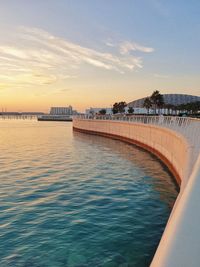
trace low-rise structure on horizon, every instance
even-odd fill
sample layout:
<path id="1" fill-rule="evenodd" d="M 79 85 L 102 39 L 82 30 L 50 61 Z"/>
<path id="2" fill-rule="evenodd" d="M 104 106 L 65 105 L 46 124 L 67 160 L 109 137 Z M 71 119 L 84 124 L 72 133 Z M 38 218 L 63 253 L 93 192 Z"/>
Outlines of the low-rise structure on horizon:
<path id="1" fill-rule="evenodd" d="M 50 115 L 70 115 L 68 116 L 76 115 L 77 113 L 77 112 L 75 109 L 74 111 L 71 105 L 67 107 L 51 107 L 50 111 Z"/>
<path id="2" fill-rule="evenodd" d="M 72 121 L 73 115 L 77 115 L 78 113 L 75 109 L 74 111 L 71 105 L 70 106 L 62 107 L 51 107 L 49 114 L 41 115 L 43 116 L 38 116 L 38 121 Z"/>

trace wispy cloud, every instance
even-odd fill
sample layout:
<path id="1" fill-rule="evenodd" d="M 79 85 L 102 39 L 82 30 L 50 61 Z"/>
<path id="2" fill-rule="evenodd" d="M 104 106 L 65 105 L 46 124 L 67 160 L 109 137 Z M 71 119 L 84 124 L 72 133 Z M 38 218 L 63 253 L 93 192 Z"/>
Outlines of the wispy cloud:
<path id="1" fill-rule="evenodd" d="M 128 54 L 132 51 L 139 51 L 145 53 L 150 53 L 154 51 L 154 49 L 150 47 L 140 45 L 140 44 L 134 42 L 130 42 L 126 41 L 120 44 L 120 51 L 122 55 L 124 55 Z"/>
<path id="2" fill-rule="evenodd" d="M 86 64 L 98 68 L 115 71 L 122 73 L 143 67 L 143 61 L 141 57 L 133 55 L 130 51 L 139 51 L 145 53 L 153 52 L 153 48 L 146 47 L 135 43 L 125 42 L 120 43 L 117 51 L 115 50 L 107 52 L 103 52 L 74 43 L 62 38 L 53 35 L 43 30 L 36 28 L 19 27 L 16 31 L 15 36 L 15 42 L 10 42 L 0 45 L 0 79 L 2 84 L 34 85 L 44 85 L 54 83 L 58 81 L 77 77 L 79 70 Z M 108 44 L 112 50 L 114 46 L 111 42 Z"/>

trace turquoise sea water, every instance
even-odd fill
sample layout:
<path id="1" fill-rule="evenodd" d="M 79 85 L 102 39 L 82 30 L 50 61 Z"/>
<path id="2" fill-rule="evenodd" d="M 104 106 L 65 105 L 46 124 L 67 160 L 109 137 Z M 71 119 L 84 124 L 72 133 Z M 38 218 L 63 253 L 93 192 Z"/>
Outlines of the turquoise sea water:
<path id="1" fill-rule="evenodd" d="M 177 195 L 177 188 L 171 176 L 162 163 L 150 154 L 139 148 L 117 141 L 106 138 L 78 133 L 73 133 L 71 123 L 39 122 L 33 121 L 9 120 L 0 122 L 0 216 L 0 267 L 7 267 L 145 267 L 149 266 Z"/>

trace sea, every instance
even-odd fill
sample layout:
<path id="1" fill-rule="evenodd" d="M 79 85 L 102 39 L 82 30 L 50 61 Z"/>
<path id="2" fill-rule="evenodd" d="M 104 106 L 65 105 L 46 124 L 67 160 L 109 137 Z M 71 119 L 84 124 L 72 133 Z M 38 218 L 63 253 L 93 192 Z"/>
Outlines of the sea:
<path id="1" fill-rule="evenodd" d="M 178 188 L 174 178 L 162 162 L 153 155 L 138 147 L 104 137 L 96 136 L 72 131 L 72 122 L 39 122 L 35 120 L 7 120 L 0 120 L 0 263 L 0 267 L 148 267 L 151 262 L 160 240 L 178 193 Z"/>

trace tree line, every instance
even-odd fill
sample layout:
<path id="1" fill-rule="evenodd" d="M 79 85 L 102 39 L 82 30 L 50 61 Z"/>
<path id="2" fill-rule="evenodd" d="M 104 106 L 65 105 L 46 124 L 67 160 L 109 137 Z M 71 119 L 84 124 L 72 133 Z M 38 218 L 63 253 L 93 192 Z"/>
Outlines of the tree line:
<path id="1" fill-rule="evenodd" d="M 154 114 L 156 114 L 156 110 L 159 109 L 166 109 L 168 114 L 169 114 L 171 109 L 173 111 L 173 113 L 177 114 L 178 110 L 180 112 L 185 112 L 191 114 L 199 113 L 197 112 L 200 111 L 200 101 L 185 103 L 187 104 L 175 105 L 169 104 L 164 102 L 164 99 L 162 94 L 160 94 L 160 92 L 156 90 L 157 91 L 154 91 L 150 97 L 145 98 L 143 106 L 147 109 L 147 110 L 149 114 L 149 111 L 152 107 L 154 110 Z"/>
<path id="2" fill-rule="evenodd" d="M 182 112 L 185 112 L 189 114 L 194 114 L 198 113 L 199 110 L 200 112 L 200 101 L 187 103 L 188 104 L 175 105 L 169 104 L 164 102 L 164 98 L 162 94 L 157 90 L 155 90 L 150 97 L 146 97 L 143 104 L 143 107 L 147 109 L 147 113 L 149 114 L 150 109 L 153 109 L 155 115 L 156 114 L 158 109 L 158 113 L 160 113 L 161 109 L 165 109 L 167 111 L 167 115 L 171 113 L 171 111 L 175 114 Z M 113 114 L 121 114 L 125 113 L 125 108 L 127 107 L 127 103 L 124 101 L 120 101 L 122 102 L 116 102 L 113 104 L 112 111 Z M 130 115 L 134 113 L 134 109 L 133 107 L 129 107 L 127 111 Z M 103 109 L 99 111 L 100 116 L 101 115 L 105 115 L 106 113 L 106 109 Z"/>
<path id="3" fill-rule="evenodd" d="M 154 113 L 156 114 L 157 107 L 158 108 L 162 108 L 164 106 L 164 102 L 163 95 L 157 90 L 153 92 L 151 96 L 146 98 L 143 105 L 147 110 L 148 114 L 151 107 L 155 108 L 154 109 Z M 116 102 L 113 106 L 112 110 L 113 114 L 122 113 L 126 112 L 125 111 L 125 107 L 127 106 L 126 102 L 122 101 L 123 102 Z M 134 109 L 133 107 L 129 107 L 128 109 L 128 113 L 130 114 L 134 113 Z"/>
<path id="4" fill-rule="evenodd" d="M 113 104 L 112 111 L 113 114 L 120 114 L 118 113 L 122 114 L 125 113 L 125 108 L 127 107 L 127 103 L 124 101 L 120 101 L 122 102 L 116 102 Z M 135 113 L 134 112 L 134 111 L 133 107 L 129 107 L 128 109 L 128 113 L 131 114 Z M 106 109 L 101 109 L 99 112 L 100 115 L 105 115 L 106 113 Z"/>

